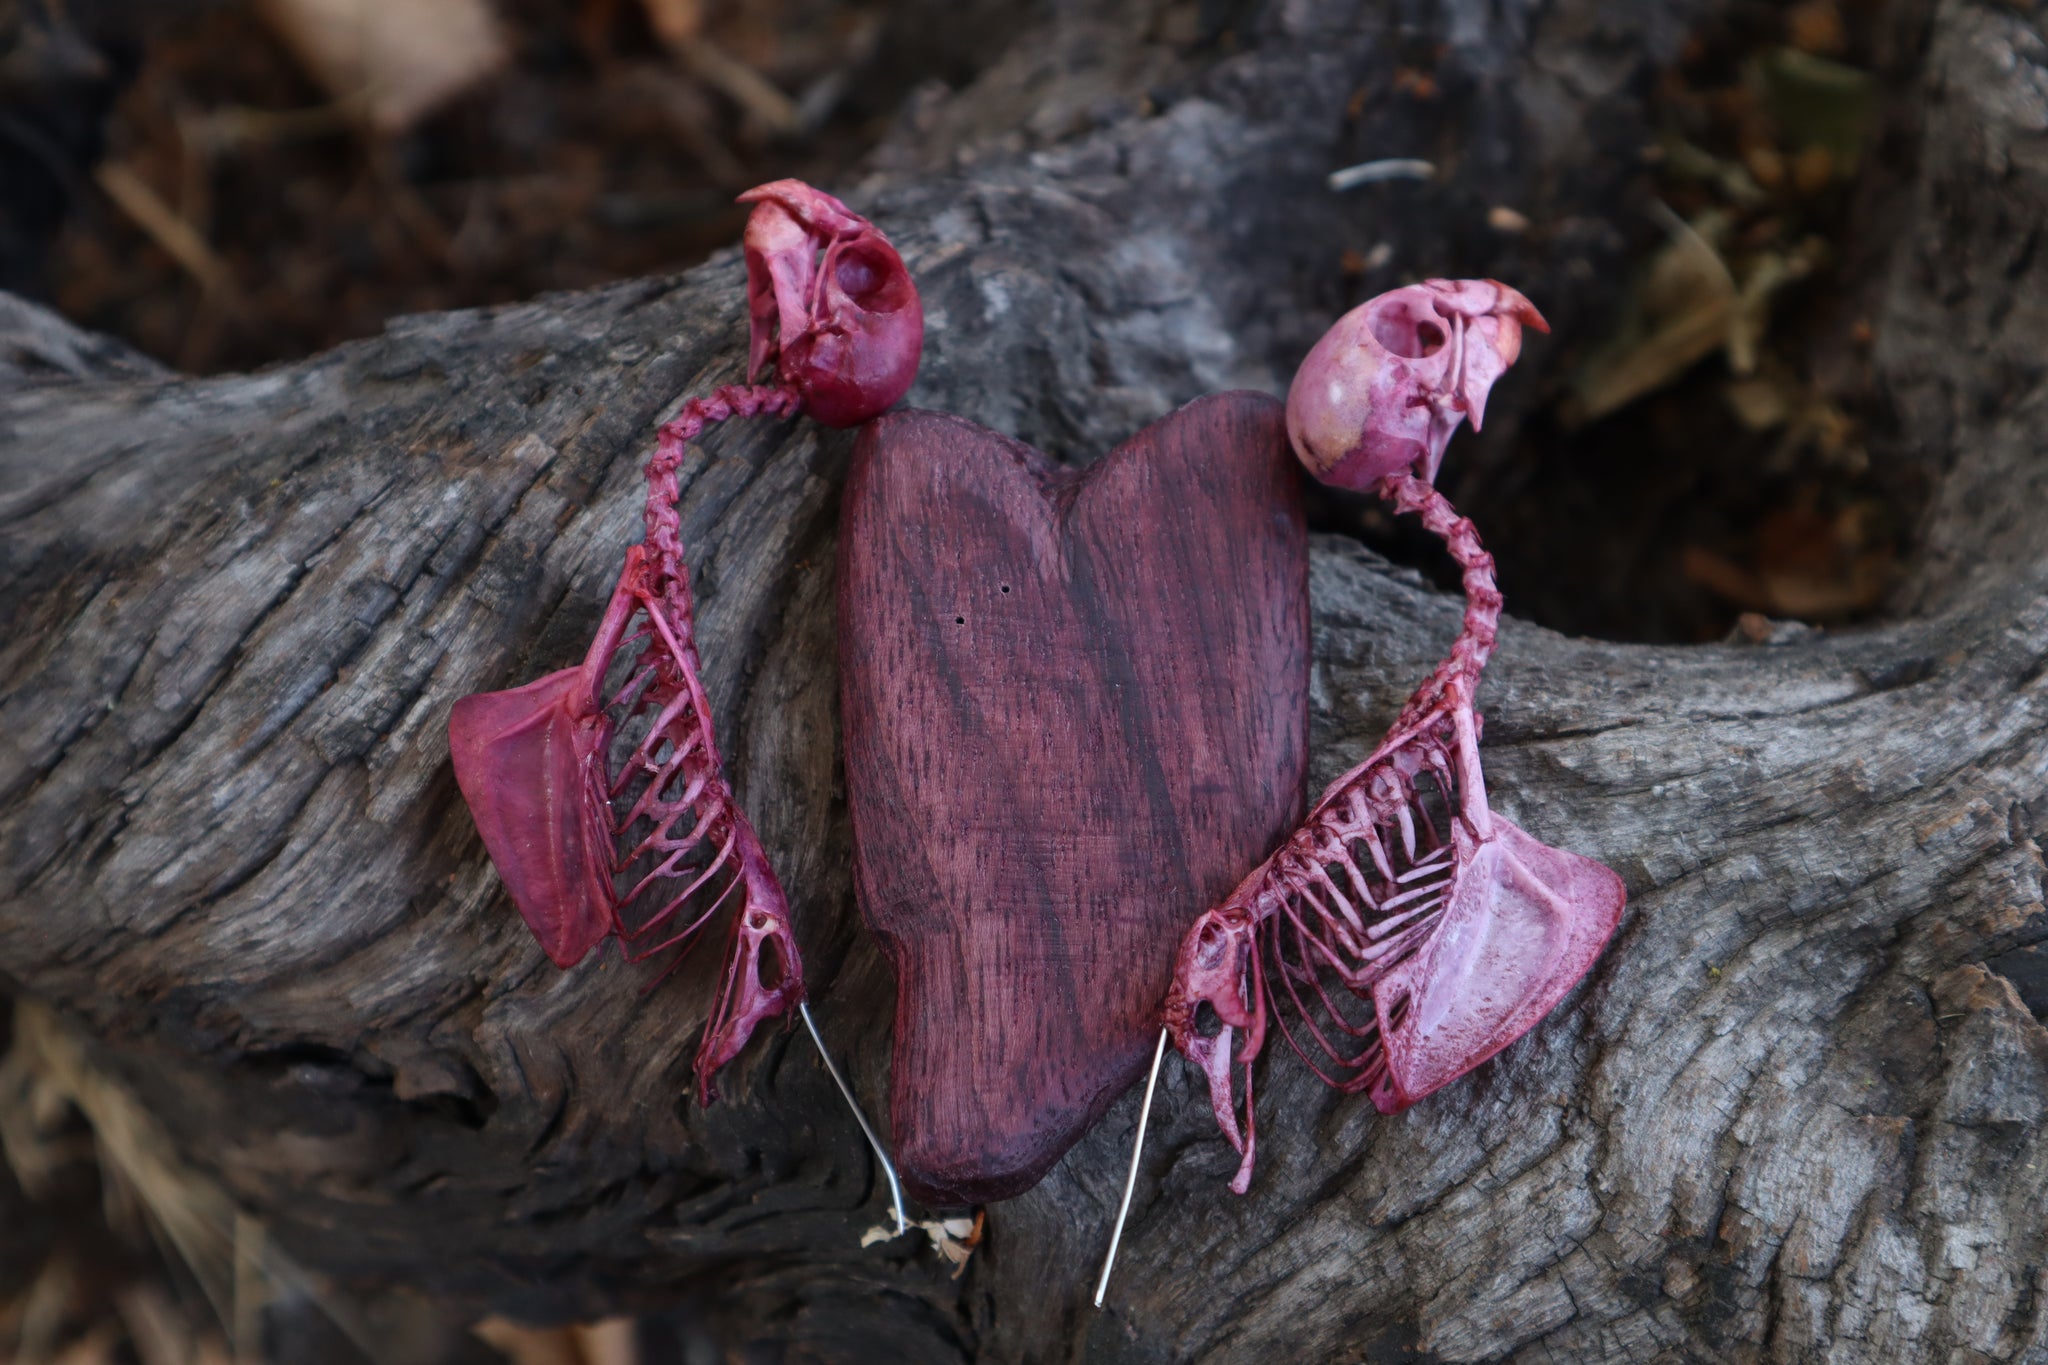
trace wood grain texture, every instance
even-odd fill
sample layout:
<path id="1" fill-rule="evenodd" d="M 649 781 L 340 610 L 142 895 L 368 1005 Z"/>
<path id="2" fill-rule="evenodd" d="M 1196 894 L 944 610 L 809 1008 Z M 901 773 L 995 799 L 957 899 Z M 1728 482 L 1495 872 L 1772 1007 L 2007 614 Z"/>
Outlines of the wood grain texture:
<path id="1" fill-rule="evenodd" d="M 839 623 L 843 730 L 858 900 L 899 977 L 890 1104 L 897 1160 L 914 1195 L 940 1207 L 1006 1199 L 1027 1190 L 1137 1076 L 1148 1058 L 1180 933 L 1264 857 L 1300 814 L 1306 757 L 1308 646 L 1307 555 L 1300 477 L 1287 446 L 1282 405 L 1260 393 L 1205 397 L 1152 424 L 1087 469 L 1060 468 L 1034 449 L 957 417 L 917 411 L 874 421 L 858 440 L 841 510 Z"/>
<path id="2" fill-rule="evenodd" d="M 579 657 L 635 530 L 651 429 L 682 393 L 739 377 L 746 321 L 736 252 L 683 277 L 393 323 L 384 335 L 259 375 L 176 379 L 54 323 L 0 334 L 0 978 L 62 1014 L 100 1073 L 155 1114 L 189 1163 L 325 1279 L 384 1293 L 394 1282 L 528 1317 L 681 1302 L 708 1354 L 764 1361 L 1513 1361 L 1532 1365 L 1968 1365 L 2048 1359 L 2048 872 L 2048 551 L 2047 250 L 2048 47 L 2039 11 L 1995 0 L 1901 6 L 1887 29 L 1885 154 L 1843 261 L 1868 305 L 1873 456 L 1920 472 L 1931 492 L 1903 612 L 1856 631 L 1777 631 L 1769 645 L 1631 646 L 1568 638 L 1510 617 L 1479 697 L 1493 799 L 1534 835 L 1610 862 L 1629 884 L 1629 917 L 1594 974 L 1532 1036 L 1396 1119 L 1330 1091 L 1281 1051 L 1262 1066 L 1259 1176 L 1244 1200 L 1222 1191 L 1235 1163 L 1187 1069 L 1168 1061 L 1109 1310 L 1086 1306 L 1127 1161 L 1138 1096 L 1128 1092 L 1033 1190 L 999 1207 L 961 1279 L 910 1239 L 861 1247 L 883 1207 L 862 1141 L 804 1042 L 758 1039 L 710 1110 L 682 1100 L 711 954 L 644 999 L 615 962 L 556 972 L 498 889 L 433 736 L 456 696 L 525 680 Z M 1514 475 L 1533 396 L 1566 380 L 1626 278 L 1656 123 L 1643 97 L 1715 0 L 1306 0 L 1217 8 L 1234 39 L 1181 38 L 1185 8 L 1107 2 L 999 18 L 1034 26 L 994 67 L 916 105 L 855 201 L 905 250 L 932 324 L 916 402 L 1014 433 L 1051 454 L 1098 451 L 1199 394 L 1249 385 L 1272 392 L 1348 301 L 1340 253 L 1389 242 L 1394 272 L 1512 278 L 1555 324 L 1503 384 L 1456 468 Z M 683 509 L 710 695 L 737 787 L 789 891 L 820 1018 L 872 1113 L 887 1094 L 894 983 L 854 905 L 837 739 L 835 529 L 849 441 L 798 422 L 723 430 L 686 469 Z M 1311 540 L 1311 785 L 1359 760 L 1457 629 L 1458 600 L 1339 539 Z M 1323 175 L 1396 148 L 1430 154 L 1436 181 L 1332 196 Z M 1396 77 L 1421 52 L 1441 94 L 1417 102 Z M 1513 205 L 1538 231 L 1487 229 L 1490 204 Z M 921 24 L 924 42 L 990 30 L 954 20 Z"/>

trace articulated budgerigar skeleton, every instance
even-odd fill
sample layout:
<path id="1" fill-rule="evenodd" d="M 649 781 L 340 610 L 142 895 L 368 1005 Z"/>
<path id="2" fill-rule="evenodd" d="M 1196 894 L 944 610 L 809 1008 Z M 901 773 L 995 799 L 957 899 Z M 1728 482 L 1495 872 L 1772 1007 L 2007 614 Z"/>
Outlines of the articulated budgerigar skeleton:
<path id="1" fill-rule="evenodd" d="M 784 892 L 724 773 L 700 676 L 688 572 L 680 538 L 677 471 L 689 444 L 707 426 L 734 416 L 806 414 L 831 426 L 856 426 L 899 400 L 915 376 L 921 348 L 922 314 L 914 284 L 896 251 L 877 230 L 830 195 L 786 179 L 740 196 L 756 205 L 745 235 L 753 374 L 773 363 L 776 383 L 725 386 L 687 402 L 663 428 L 648 467 L 644 540 L 630 550 L 584 661 L 519 688 L 464 697 L 450 715 L 450 742 L 458 781 L 509 895 L 551 959 L 566 968 L 613 935 L 630 961 L 691 944 L 728 901 L 735 906 L 725 972 L 694 1061 L 700 1099 L 713 1098 L 715 1073 L 739 1053 L 759 1023 L 802 1005 L 804 978 Z"/>
<path id="2" fill-rule="evenodd" d="M 1448 656 L 1413 694 L 1379 747 L 1327 789 L 1301 825 L 1222 902 L 1199 917 L 1183 940 L 1163 1020 L 1175 1046 L 1206 1074 L 1218 1123 L 1243 1158 L 1231 1188 L 1247 1189 L 1255 1151 L 1251 1069 L 1272 1024 L 1326 1081 L 1349 1093 L 1364 1091 L 1383 1113 L 1396 1113 L 1484 1062 L 1533 1027 L 1587 971 L 1617 926 L 1625 898 L 1619 877 L 1593 860 L 1543 844 L 1488 807 L 1473 694 L 1495 642 L 1501 597 L 1475 530 L 1432 485 L 1447 442 L 1464 418 L 1479 426 L 1488 389 L 1518 356 L 1523 325 L 1548 329 L 1525 297 L 1493 281 L 1431 280 L 1384 294 L 1348 314 L 1316 345 L 1297 373 L 1288 399 L 1288 433 L 1302 462 L 1322 481 L 1375 493 L 1443 539 L 1462 570 L 1467 604 L 1461 631 Z M 1232 1074 L 1242 1067 L 1245 1090 L 1240 1121 Z"/>

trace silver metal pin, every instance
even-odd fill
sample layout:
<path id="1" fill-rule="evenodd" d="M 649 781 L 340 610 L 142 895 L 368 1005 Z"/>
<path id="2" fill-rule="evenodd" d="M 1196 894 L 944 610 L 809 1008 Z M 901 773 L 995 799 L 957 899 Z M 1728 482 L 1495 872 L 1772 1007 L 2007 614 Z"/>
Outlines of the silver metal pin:
<path id="1" fill-rule="evenodd" d="M 806 1002 L 799 1002 L 799 1012 L 828 1073 L 850 1108 L 884 1173 L 889 1184 L 897 1235 L 903 1234 L 910 1227 L 900 1183 L 896 1170 L 879 1137 L 828 1050 Z"/>
<path id="2" fill-rule="evenodd" d="M 1132 1199 L 1153 1098 L 1168 1038 L 1167 1030 L 1162 1027 L 1144 1094 L 1127 1177 L 1107 1254 L 1094 1296 L 1094 1307 L 1099 1310 L 1102 1306 Z"/>

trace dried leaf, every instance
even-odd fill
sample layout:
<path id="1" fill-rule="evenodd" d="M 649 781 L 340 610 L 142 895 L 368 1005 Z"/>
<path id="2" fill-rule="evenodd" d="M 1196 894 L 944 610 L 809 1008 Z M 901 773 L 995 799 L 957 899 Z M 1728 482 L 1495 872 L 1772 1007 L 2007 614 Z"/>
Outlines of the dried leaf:
<path id="1" fill-rule="evenodd" d="M 1763 59 L 1758 68 L 1769 109 L 1787 147 L 1803 151 L 1810 148 L 1825 149 L 1833 174 L 1846 178 L 1855 171 L 1875 106 L 1875 80 L 1868 72 L 1791 48 L 1782 49 Z"/>
<path id="2" fill-rule="evenodd" d="M 1724 393 L 1731 409 L 1745 428 L 1752 432 L 1762 432 L 1784 424 L 1793 415 L 1798 395 L 1789 391 L 1787 385 L 1774 377 L 1752 377 L 1733 382 L 1726 386 Z"/>
<path id="3" fill-rule="evenodd" d="M 900 1230 L 882 1226 L 871 1227 L 862 1236 L 860 1245 L 864 1247 L 889 1240 L 913 1230 L 924 1232 L 931 1242 L 934 1250 L 955 1267 L 954 1279 L 964 1272 L 965 1265 L 985 1234 L 985 1211 L 977 1210 L 971 1219 L 962 1216 L 939 1220 L 917 1221 Z"/>
<path id="4" fill-rule="evenodd" d="M 1827 252 L 1825 243 L 1813 238 L 1789 253 L 1763 252 L 1748 261 L 1735 305 L 1730 315 L 1727 343 L 1730 370 L 1739 375 L 1748 375 L 1756 370 L 1759 346 L 1768 327 L 1774 295 L 1780 290 L 1809 276 Z"/>
<path id="5" fill-rule="evenodd" d="M 1834 156 L 1827 147 L 1820 145 L 1809 145 L 1794 157 L 1792 169 L 1793 186 L 1802 194 L 1814 194 L 1825 188 L 1834 176 Z"/>
<path id="6" fill-rule="evenodd" d="M 625 1317 L 546 1328 L 529 1327 L 495 1315 L 475 1323 L 470 1331 L 515 1365 L 639 1365 L 640 1355 L 635 1320 Z"/>
<path id="7" fill-rule="evenodd" d="M 1872 499 L 1854 501 L 1834 512 L 1823 511 L 1810 496 L 1790 501 L 1767 516 L 1756 532 L 1753 565 L 1746 567 L 1704 547 L 1686 546 L 1681 555 L 1681 571 L 1691 580 L 1738 607 L 1772 616 L 1819 620 L 1838 619 L 1876 608 L 1894 581 L 1897 567 L 1895 546 L 1885 532 L 1886 510 Z"/>
<path id="8" fill-rule="evenodd" d="M 1596 420 L 1668 384 L 1717 349 L 1726 349 L 1730 369 L 1740 377 L 1755 372 L 1776 293 L 1810 274 L 1826 253 L 1825 243 L 1813 238 L 1791 251 L 1763 251 L 1744 257 L 1739 281 L 1718 248 L 1729 227 L 1727 216 L 1709 209 L 1688 225 L 1663 208 L 1672 240 L 1653 260 L 1629 301 L 1628 311 L 1615 335 L 1589 358 L 1573 381 L 1569 420 L 1580 423 Z"/>
<path id="9" fill-rule="evenodd" d="M 138 1282 L 127 1287 L 116 1295 L 116 1305 L 141 1365 L 187 1365 L 190 1329 L 162 1289 L 151 1283 Z"/>
<path id="10" fill-rule="evenodd" d="M 570 1327 L 533 1328 L 499 1317 L 491 1317 L 474 1324 L 472 1333 L 506 1357 L 514 1365 L 583 1365 L 582 1355 Z"/>
<path id="11" fill-rule="evenodd" d="M 985 1231 L 985 1211 L 977 1210 L 971 1220 L 964 1218 L 946 1219 L 942 1223 L 922 1225 L 932 1237 L 936 1250 L 955 1267 L 953 1278 L 958 1279 L 964 1272 L 968 1260 L 981 1241 Z"/>
<path id="12" fill-rule="evenodd" d="M 1751 205 L 1763 202 L 1767 197 L 1750 170 L 1740 163 L 1724 159 L 1676 135 L 1670 135 L 1658 145 L 1658 160 L 1667 175 L 1678 179 L 1706 182 L 1725 200 L 1736 205 Z"/>
<path id="13" fill-rule="evenodd" d="M 50 1365 L 114 1365 L 123 1358 L 117 1350 L 122 1338 L 118 1329 L 111 1323 L 96 1326 L 52 1356 L 48 1357 Z M 24 1352 L 16 1358 L 24 1363 L 34 1358 Z"/>
<path id="14" fill-rule="evenodd" d="M 1775 147 L 1761 145 L 1749 149 L 1744 156 L 1744 163 L 1760 187 L 1774 190 L 1784 183 L 1786 172 L 1784 157 Z"/>
<path id="15" fill-rule="evenodd" d="M 77 1266 L 69 1255 L 61 1253 L 45 1262 L 26 1292 L 21 1312 L 21 1323 L 15 1344 L 18 1355 L 25 1360 L 48 1359 L 77 1297 L 80 1278 Z"/>
<path id="16" fill-rule="evenodd" d="M 1787 12 L 1787 34 L 1793 46 L 1808 53 L 1832 56 L 1845 50 L 1847 38 L 1846 26 L 1835 0 L 1802 0 Z"/>
<path id="17" fill-rule="evenodd" d="M 640 1355 L 637 1328 L 633 1318 L 615 1317 L 596 1322 L 574 1325 L 571 1329 L 586 1365 L 639 1365 Z"/>
<path id="18" fill-rule="evenodd" d="M 653 33 L 665 44 L 672 47 L 688 43 L 698 38 L 702 31 L 704 19 L 702 0 L 641 0 Z"/>
<path id="19" fill-rule="evenodd" d="M 507 45 L 486 0 L 259 0 L 258 9 L 318 80 L 337 97 L 362 96 L 372 124 L 385 132 L 398 132 L 501 67 L 509 56 Z"/>
<path id="20" fill-rule="evenodd" d="M 1669 214 L 1670 242 L 1658 253 L 1636 290 L 1619 332 L 1587 361 L 1573 383 L 1573 417 L 1580 422 L 1596 420 L 1660 388 L 1726 343 L 1737 299 L 1736 283 L 1710 239 L 1725 229 L 1725 219 L 1712 213 L 1689 225 Z"/>

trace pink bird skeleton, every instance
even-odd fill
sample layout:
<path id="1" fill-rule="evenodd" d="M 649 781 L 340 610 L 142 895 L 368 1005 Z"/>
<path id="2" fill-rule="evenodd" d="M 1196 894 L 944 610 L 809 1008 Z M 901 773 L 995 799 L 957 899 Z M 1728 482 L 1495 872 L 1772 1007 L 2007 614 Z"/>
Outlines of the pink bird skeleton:
<path id="1" fill-rule="evenodd" d="M 572 967 L 609 936 L 631 962 L 692 944 L 724 906 L 734 906 L 724 974 L 694 1061 L 700 1100 L 713 1099 L 715 1073 L 740 1052 L 759 1023 L 802 1005 L 803 971 L 784 892 L 724 773 L 700 676 L 689 579 L 680 538 L 677 473 L 688 443 L 712 424 L 734 416 L 807 414 L 831 426 L 855 426 L 894 404 L 916 376 L 923 320 L 914 284 L 896 251 L 874 227 L 836 199 L 796 180 L 757 187 L 740 198 L 755 205 L 744 237 L 751 333 L 750 379 L 773 363 L 776 383 L 729 385 L 688 401 L 661 430 L 648 466 L 643 542 L 630 548 L 592 644 L 581 662 L 516 689 L 467 696 L 456 703 L 448 727 L 456 775 L 493 863 L 528 926 L 557 966 Z"/>
<path id="2" fill-rule="evenodd" d="M 1198 918 L 1181 945 L 1163 1022 L 1176 1047 L 1207 1076 L 1216 1120 L 1243 1158 L 1231 1188 L 1247 1190 L 1255 1151 L 1251 1067 L 1265 1045 L 1269 1021 L 1325 1081 L 1348 1093 L 1365 1092 L 1382 1113 L 1397 1113 L 1484 1062 L 1537 1024 L 1587 971 L 1619 923 L 1625 892 L 1616 874 L 1588 858 L 1544 845 L 1488 806 L 1473 697 L 1494 644 L 1502 599 L 1475 530 L 1432 485 L 1449 437 L 1464 418 L 1479 426 L 1488 389 L 1518 356 L 1523 326 L 1548 329 L 1526 297 L 1496 282 L 1432 280 L 1381 295 L 1342 318 L 1305 359 L 1289 392 L 1287 428 L 1299 458 L 1320 480 L 1373 492 L 1442 538 L 1462 570 L 1467 606 L 1453 649 L 1408 700 L 1389 734 L 1367 758 L 1326 789 L 1303 823 L 1222 902 Z M 1236 1068 L 1244 1075 L 1242 1120 L 1232 1081 Z"/>

